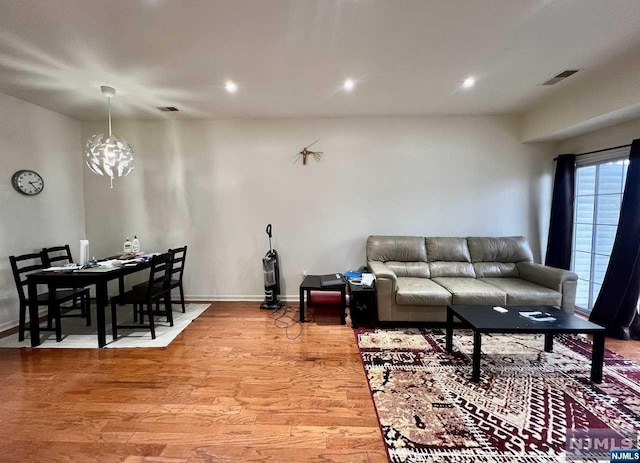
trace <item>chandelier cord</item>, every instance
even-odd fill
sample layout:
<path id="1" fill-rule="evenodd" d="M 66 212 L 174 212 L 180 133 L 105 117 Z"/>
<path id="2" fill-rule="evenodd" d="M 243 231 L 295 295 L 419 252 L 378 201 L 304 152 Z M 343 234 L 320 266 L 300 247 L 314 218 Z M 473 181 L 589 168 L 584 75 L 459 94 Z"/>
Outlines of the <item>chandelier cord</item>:
<path id="1" fill-rule="evenodd" d="M 112 134 L 111 111 L 111 107 L 110 100 L 111 102 L 111 97 L 107 97 L 108 101 L 108 116 L 109 134 L 110 138 Z"/>
<path id="2" fill-rule="evenodd" d="M 113 136 L 112 135 L 112 131 L 111 110 L 111 97 L 107 97 L 108 101 L 108 117 L 109 133 L 109 137 Z M 110 189 L 113 189 L 113 175 L 110 175 Z"/>

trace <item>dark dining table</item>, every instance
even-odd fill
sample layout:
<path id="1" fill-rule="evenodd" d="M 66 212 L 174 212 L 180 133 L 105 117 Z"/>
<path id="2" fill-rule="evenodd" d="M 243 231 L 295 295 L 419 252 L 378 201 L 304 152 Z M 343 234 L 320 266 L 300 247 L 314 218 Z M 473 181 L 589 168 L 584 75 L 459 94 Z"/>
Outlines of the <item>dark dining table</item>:
<path id="1" fill-rule="evenodd" d="M 37 301 L 38 285 L 46 285 L 50 293 L 59 288 L 78 288 L 95 286 L 96 294 L 98 347 L 103 348 L 106 344 L 106 331 L 105 310 L 108 305 L 108 282 L 114 280 L 119 279 L 119 294 L 125 293 L 125 276 L 145 270 L 151 266 L 150 260 L 132 265 L 128 265 L 103 271 L 91 269 L 52 271 L 44 270 L 27 275 L 30 322 L 30 330 L 31 346 L 36 347 L 41 344 L 39 321 L 39 313 Z"/>

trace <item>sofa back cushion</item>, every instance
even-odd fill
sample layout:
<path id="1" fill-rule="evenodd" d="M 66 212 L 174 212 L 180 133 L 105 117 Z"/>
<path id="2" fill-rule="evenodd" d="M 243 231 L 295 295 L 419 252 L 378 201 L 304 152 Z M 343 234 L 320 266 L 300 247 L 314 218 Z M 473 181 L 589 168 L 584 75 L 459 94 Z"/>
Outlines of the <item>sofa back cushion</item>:
<path id="1" fill-rule="evenodd" d="M 428 260 L 430 262 L 442 261 L 447 262 L 471 262 L 471 258 L 466 238 L 446 237 L 425 237 Z"/>
<path id="2" fill-rule="evenodd" d="M 499 278 L 503 277 L 512 278 L 519 278 L 519 273 L 515 263 L 491 262 L 475 262 L 473 265 L 477 278 Z"/>
<path id="3" fill-rule="evenodd" d="M 395 273 L 397 277 L 430 278 L 430 272 L 429 265 L 425 262 L 410 262 L 388 261 L 384 264 Z"/>
<path id="4" fill-rule="evenodd" d="M 414 277 L 429 278 L 430 274 L 427 262 L 427 252 L 424 238 L 411 236 L 369 236 L 366 247 L 367 261 L 381 261 L 399 277 Z"/>
<path id="5" fill-rule="evenodd" d="M 429 263 L 431 278 L 444 277 L 458 277 L 475 278 L 475 272 L 472 264 L 467 262 L 451 262 L 437 261 Z"/>
<path id="6" fill-rule="evenodd" d="M 471 257 L 471 261 L 475 263 L 479 262 L 502 263 L 533 262 L 533 256 L 530 248 L 525 238 L 521 236 L 515 236 L 513 237 L 468 237 L 467 241 Z"/>
<path id="7" fill-rule="evenodd" d="M 427 253 L 424 238 L 412 236 L 369 236 L 367 240 L 367 259 L 370 261 L 377 261 L 386 262 L 390 261 L 409 262 L 427 262 Z"/>
<path id="8" fill-rule="evenodd" d="M 442 277 L 463 277 L 474 278 L 475 274 L 466 240 L 466 238 L 450 237 L 427 237 L 425 239 L 430 270 L 431 278 Z"/>

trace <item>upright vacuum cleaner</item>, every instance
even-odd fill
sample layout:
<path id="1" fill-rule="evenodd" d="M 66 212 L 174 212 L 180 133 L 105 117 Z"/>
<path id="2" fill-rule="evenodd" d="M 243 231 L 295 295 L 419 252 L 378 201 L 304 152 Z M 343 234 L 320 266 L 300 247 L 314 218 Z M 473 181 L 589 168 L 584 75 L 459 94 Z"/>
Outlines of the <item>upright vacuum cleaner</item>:
<path id="1" fill-rule="evenodd" d="M 278 255 L 276 250 L 272 248 L 272 225 L 268 223 L 266 230 L 269 240 L 270 249 L 262 259 L 264 278 L 265 298 L 260 307 L 261 309 L 276 310 L 280 309 L 282 306 L 280 299 L 280 286 L 279 263 Z"/>

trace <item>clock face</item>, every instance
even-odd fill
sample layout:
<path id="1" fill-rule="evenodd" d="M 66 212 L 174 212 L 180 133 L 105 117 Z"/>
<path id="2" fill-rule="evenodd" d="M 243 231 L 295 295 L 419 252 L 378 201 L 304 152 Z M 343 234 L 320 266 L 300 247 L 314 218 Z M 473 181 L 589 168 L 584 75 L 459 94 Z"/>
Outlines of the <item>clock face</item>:
<path id="1" fill-rule="evenodd" d="M 36 172 L 29 170 L 20 170 L 13 175 L 12 180 L 13 187 L 19 192 L 26 195 L 33 196 L 41 193 L 44 187 L 44 182 L 41 176 Z"/>

